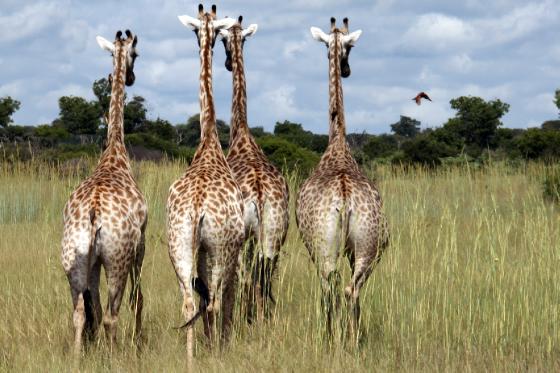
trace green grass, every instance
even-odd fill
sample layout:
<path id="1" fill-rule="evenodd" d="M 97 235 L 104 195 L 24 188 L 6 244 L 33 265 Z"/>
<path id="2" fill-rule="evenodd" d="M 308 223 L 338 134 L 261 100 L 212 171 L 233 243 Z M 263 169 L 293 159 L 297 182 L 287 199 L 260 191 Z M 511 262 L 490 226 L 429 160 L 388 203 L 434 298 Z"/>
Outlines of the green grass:
<path id="1" fill-rule="evenodd" d="M 383 167 L 368 172 L 377 176 L 391 228 L 391 242 L 362 294 L 362 344 L 357 348 L 340 342 L 328 347 L 321 332 L 319 285 L 316 272 L 298 235 L 294 218 L 283 250 L 275 290 L 277 303 L 272 320 L 249 326 L 237 320 L 232 340 L 222 351 L 205 348 L 201 322 L 197 324 L 196 370 L 215 372 L 252 371 L 348 371 L 531 370 L 549 371 L 560 370 L 560 215 L 557 207 L 542 197 L 542 181 L 546 167 L 538 164 L 515 168 L 498 165 L 475 170 L 464 167 L 443 168 L 437 171 L 417 169 L 407 171 Z M 70 290 L 59 260 L 63 204 L 81 179 L 63 169 L 41 165 L 0 165 L 0 371 L 72 371 L 72 339 Z M 185 166 L 178 163 L 159 164 L 145 163 L 133 166 L 150 206 L 146 253 L 142 278 L 145 298 L 143 350 L 139 353 L 132 345 L 133 318 L 125 302 L 120 312 L 118 349 L 109 354 L 103 330 L 80 364 L 83 371 L 176 371 L 185 369 L 186 355 L 184 333 L 172 328 L 182 323 L 181 299 L 165 241 L 165 202 L 169 185 L 182 173 Z M 300 179 L 290 176 L 292 209 Z M 348 265 L 342 260 L 344 286 L 348 278 Z"/>

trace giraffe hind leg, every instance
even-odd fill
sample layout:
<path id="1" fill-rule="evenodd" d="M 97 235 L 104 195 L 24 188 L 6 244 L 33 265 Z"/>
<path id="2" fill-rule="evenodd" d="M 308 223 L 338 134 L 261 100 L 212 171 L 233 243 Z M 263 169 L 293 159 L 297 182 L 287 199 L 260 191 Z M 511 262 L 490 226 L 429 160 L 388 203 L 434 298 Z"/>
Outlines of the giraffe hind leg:
<path id="1" fill-rule="evenodd" d="M 143 296 L 141 288 L 141 273 L 145 249 L 145 239 L 143 231 L 138 245 L 130 273 L 131 285 L 130 299 L 129 301 L 131 309 L 134 313 L 135 317 L 135 328 L 134 337 L 136 344 L 139 344 L 141 340 L 142 318 L 143 304 Z"/>
<path id="2" fill-rule="evenodd" d="M 354 341 L 358 343 L 360 336 L 360 292 L 363 286 L 371 274 L 374 266 L 377 261 L 376 259 L 370 260 L 365 260 L 357 261 L 352 254 L 349 258 L 352 271 L 352 277 L 349 285 L 345 287 L 345 295 L 349 308 L 351 318 L 350 321 L 350 332 Z"/>
<path id="3" fill-rule="evenodd" d="M 117 338 L 117 325 L 120 308 L 126 285 L 127 278 L 131 263 L 129 262 L 122 267 L 116 266 L 106 268 L 108 288 L 108 300 L 104 317 L 103 316 L 103 321 L 106 333 L 111 350 L 116 346 Z"/>

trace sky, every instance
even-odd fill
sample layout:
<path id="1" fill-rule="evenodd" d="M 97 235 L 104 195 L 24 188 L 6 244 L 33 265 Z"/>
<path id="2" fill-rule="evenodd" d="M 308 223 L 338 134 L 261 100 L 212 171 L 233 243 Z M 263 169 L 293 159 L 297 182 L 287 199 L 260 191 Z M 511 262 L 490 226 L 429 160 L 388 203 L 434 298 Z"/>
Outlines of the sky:
<path id="1" fill-rule="evenodd" d="M 364 30 L 350 56 L 351 76 L 343 80 L 344 98 L 348 132 L 385 133 L 403 114 L 420 120 L 423 128 L 440 126 L 455 115 L 448 101 L 462 95 L 480 96 L 488 100 L 499 98 L 512 106 L 503 120 L 505 126 L 513 128 L 536 127 L 546 120 L 558 118 L 558 110 L 553 102 L 554 91 L 560 88 L 560 0 L 525 1 L 493 0 L 436 1 L 432 0 L 321 0 L 245 1 L 216 2 L 219 17 L 244 15 L 244 26 L 257 22 L 259 31 L 245 43 L 244 52 L 247 83 L 249 124 L 271 131 L 277 121 L 291 120 L 316 133 L 328 133 L 328 61 L 326 47 L 312 39 L 309 29 L 313 25 L 328 32 L 330 16 L 350 19 L 350 31 Z M 116 30 L 131 29 L 138 37 L 138 58 L 135 65 L 136 83 L 127 89 L 127 96 L 140 95 L 146 98 L 150 117 L 166 119 L 175 124 L 186 122 L 187 118 L 199 112 L 198 94 L 199 58 L 195 34 L 178 22 L 177 15 L 196 15 L 198 2 L 179 0 L 150 1 L 146 0 L 97 1 L 57 0 L 0 0 L 0 97 L 9 95 L 21 102 L 21 108 L 14 116 L 15 124 L 30 125 L 50 123 L 59 115 L 58 98 L 67 94 L 94 99 L 91 87 L 94 80 L 107 76 L 112 70 L 112 58 L 96 44 L 96 34 L 113 41 Z M 218 117 L 229 122 L 231 105 L 231 74 L 224 67 L 225 55 L 222 43 L 216 43 L 214 51 L 214 93 Z M 417 106 L 411 99 L 420 91 L 428 92 L 433 101 Z M 203 3 L 208 10 L 212 3 Z"/>

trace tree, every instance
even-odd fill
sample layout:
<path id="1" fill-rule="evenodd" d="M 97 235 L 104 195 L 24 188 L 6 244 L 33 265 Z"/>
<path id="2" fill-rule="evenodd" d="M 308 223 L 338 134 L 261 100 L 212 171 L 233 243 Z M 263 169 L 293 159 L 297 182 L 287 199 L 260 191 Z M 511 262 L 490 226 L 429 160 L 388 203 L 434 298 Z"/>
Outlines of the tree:
<path id="1" fill-rule="evenodd" d="M 295 123 L 286 120 L 283 122 L 277 122 L 274 129 L 274 135 L 280 137 L 300 146 L 319 153 L 324 152 L 328 145 L 328 135 L 317 135 L 303 129 L 301 124 Z"/>
<path id="2" fill-rule="evenodd" d="M 0 126 L 7 127 L 12 121 L 11 117 L 20 107 L 20 102 L 11 98 L 9 95 L 5 97 L 0 99 Z"/>
<path id="3" fill-rule="evenodd" d="M 291 171 L 297 168 L 302 175 L 308 175 L 317 164 L 320 158 L 316 153 L 307 149 L 300 147 L 293 143 L 277 136 L 265 136 L 257 139 L 256 141 L 271 162 L 280 170 L 287 168 L 287 170 Z"/>
<path id="4" fill-rule="evenodd" d="M 158 137 L 167 141 L 174 141 L 176 136 L 176 132 L 174 128 L 169 121 L 161 119 L 159 117 L 155 120 L 145 120 L 144 125 L 139 132 L 143 132 L 150 133 Z"/>
<path id="5" fill-rule="evenodd" d="M 62 127 L 72 134 L 95 134 L 100 124 L 100 118 L 101 114 L 99 105 L 95 102 L 87 102 L 83 97 L 68 96 L 64 96 L 59 99 L 59 105 L 60 111 L 59 118 L 53 122 L 53 125 L 58 125 Z"/>
<path id="6" fill-rule="evenodd" d="M 498 127 L 502 125 L 500 118 L 509 111 L 509 104 L 505 103 L 498 99 L 488 102 L 479 97 L 467 96 L 461 96 L 450 101 L 451 107 L 457 111 L 456 116 L 450 119 L 444 126 L 449 130 L 457 133 L 464 141 L 467 146 L 473 146 L 480 149 L 489 148 L 493 149 L 497 146 L 495 138 Z"/>
<path id="7" fill-rule="evenodd" d="M 514 140 L 520 153 L 524 157 L 530 159 L 536 159 L 540 158 L 547 159 L 558 159 L 560 156 L 560 132 L 552 130 L 543 130 L 536 128 L 530 128 L 517 138 Z"/>
<path id="8" fill-rule="evenodd" d="M 454 149 L 437 139 L 433 132 L 424 134 L 404 143 L 403 144 L 402 148 L 404 152 L 404 160 L 409 162 L 422 164 L 431 167 L 441 165 L 441 158 L 448 157 L 454 155 Z"/>
<path id="9" fill-rule="evenodd" d="M 178 144 L 189 147 L 196 147 L 200 140 L 200 115 L 198 114 L 192 116 L 188 119 L 186 124 L 181 124 L 176 126 L 176 135 L 178 140 Z M 225 149 L 229 146 L 229 127 L 223 120 L 219 119 L 216 122 L 217 130 L 221 146 Z"/>
<path id="10" fill-rule="evenodd" d="M 419 134 L 420 130 L 421 122 L 415 119 L 405 116 L 401 115 L 399 121 L 391 125 L 391 131 L 396 135 L 408 138 L 413 138 Z"/>
<path id="11" fill-rule="evenodd" d="M 554 101 L 559 110 L 560 110 L 560 89 L 555 91 L 555 99 Z"/>
<path id="12" fill-rule="evenodd" d="M 94 81 L 92 88 L 93 92 L 97 99 L 102 114 L 108 113 L 110 105 L 111 91 L 111 84 L 107 78 L 103 78 L 98 80 Z"/>
<path id="13" fill-rule="evenodd" d="M 140 131 L 145 128 L 145 123 L 147 119 L 147 110 L 145 106 L 145 99 L 141 96 L 134 96 L 132 100 L 127 103 L 124 108 L 124 133 L 132 133 Z"/>
<path id="14" fill-rule="evenodd" d="M 541 128 L 541 129 L 546 130 L 556 130 L 556 131 L 560 130 L 560 120 L 550 120 L 542 123 Z"/>
<path id="15" fill-rule="evenodd" d="M 262 126 L 258 126 L 256 127 L 250 127 L 250 131 L 251 135 L 255 138 L 264 137 L 262 136 L 270 135 L 270 133 L 266 132 Z"/>
<path id="16" fill-rule="evenodd" d="M 40 143 L 44 146 L 51 147 L 68 138 L 70 134 L 63 128 L 58 126 L 44 125 L 40 125 L 35 128 L 34 135 L 40 139 Z"/>
<path id="17" fill-rule="evenodd" d="M 362 149 L 365 155 L 370 159 L 372 159 L 389 156 L 398 149 L 398 145 L 397 140 L 394 135 L 383 134 L 378 136 L 371 136 L 368 142 L 364 145 Z"/>

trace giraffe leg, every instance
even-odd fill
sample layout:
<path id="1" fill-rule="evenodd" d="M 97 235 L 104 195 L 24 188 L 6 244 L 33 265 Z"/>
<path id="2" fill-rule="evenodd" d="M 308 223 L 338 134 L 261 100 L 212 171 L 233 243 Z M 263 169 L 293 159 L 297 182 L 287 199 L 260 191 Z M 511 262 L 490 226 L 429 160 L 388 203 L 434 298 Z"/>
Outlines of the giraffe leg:
<path id="1" fill-rule="evenodd" d="M 196 314 L 196 310 L 192 277 L 192 264 L 189 260 L 183 260 L 173 263 L 178 277 L 180 287 L 183 297 L 182 312 L 187 324 L 185 328 L 187 361 L 187 365 L 188 371 L 192 371 L 192 367 L 194 354 L 194 323 L 192 321 Z M 170 246 L 175 243 L 170 242 Z"/>
<path id="2" fill-rule="evenodd" d="M 130 306 L 135 316 L 135 327 L 134 338 L 137 345 L 140 343 L 141 339 L 142 320 L 143 300 L 143 295 L 141 289 L 141 272 L 145 249 L 145 239 L 144 232 L 142 232 L 141 238 L 136 250 L 134 261 L 130 273 L 131 283 Z"/>
<path id="3" fill-rule="evenodd" d="M 77 358 L 80 356 L 82 347 L 82 340 L 83 332 L 86 321 L 85 309 L 84 302 L 83 294 L 81 292 L 77 295 L 73 313 L 73 323 L 75 332 L 74 347 L 74 354 Z"/>
<path id="4" fill-rule="evenodd" d="M 264 319 L 264 301 L 265 303 L 264 294 L 264 274 L 265 270 L 264 265 L 264 258 L 262 254 L 258 253 L 255 258 L 253 281 L 253 297 L 256 307 L 256 317 L 259 322 Z"/>
<path id="5" fill-rule="evenodd" d="M 185 284 L 183 287 L 184 290 L 183 295 L 183 313 L 186 321 L 192 320 L 195 314 L 194 292 L 191 284 Z M 186 332 L 187 358 L 187 363 L 188 371 L 192 371 L 193 358 L 194 354 L 194 325 L 187 325 Z"/>
<path id="6" fill-rule="evenodd" d="M 126 284 L 128 273 L 130 271 L 114 268 L 110 268 L 106 268 L 108 287 L 108 300 L 105 314 L 103 318 L 103 321 L 106 333 L 109 343 L 111 351 L 116 347 L 117 324 L 119 312 Z M 128 269 L 129 265 L 123 266 Z"/>
<path id="7" fill-rule="evenodd" d="M 91 304 L 85 303 L 85 307 L 91 307 L 91 311 L 86 310 L 86 315 L 89 313 L 93 314 L 93 317 L 91 321 L 86 320 L 86 329 L 88 336 L 92 341 L 96 335 L 100 324 L 102 320 L 102 309 L 99 290 L 101 269 L 101 263 L 98 259 L 94 264 L 91 270 L 90 274 L 89 285 L 89 289 L 91 300 Z"/>
<path id="8" fill-rule="evenodd" d="M 272 283 L 273 277 L 278 257 L 277 255 L 270 258 L 265 256 L 258 258 L 259 264 L 258 263 L 259 273 L 258 304 L 259 319 L 264 319 L 270 316 L 271 308 L 275 302 L 272 292 Z"/>
<path id="9" fill-rule="evenodd" d="M 253 322 L 255 302 L 255 287 L 256 283 L 255 278 L 255 273 L 254 248 L 255 242 L 253 236 L 246 241 L 246 243 L 239 252 L 238 269 L 239 267 L 238 276 L 240 280 L 241 289 L 241 315 L 244 316 L 249 324 Z"/>
<path id="10" fill-rule="evenodd" d="M 220 292 L 221 292 L 219 309 L 221 316 L 221 342 L 226 343 L 229 339 L 231 332 L 233 317 L 237 279 L 237 262 L 232 258 L 226 260 L 223 273 L 222 282 Z"/>
<path id="11" fill-rule="evenodd" d="M 326 318 L 326 330 L 328 338 L 331 339 L 334 335 L 335 319 L 340 303 L 339 291 L 341 278 L 337 270 L 333 270 L 322 275 L 322 304 L 323 312 Z"/>
<path id="12" fill-rule="evenodd" d="M 205 308 L 200 310 L 202 312 L 204 328 L 204 332 L 208 343 L 211 347 L 212 342 L 212 338 L 213 316 L 212 312 L 208 310 L 206 302 L 210 301 L 201 299 L 200 303 L 200 307 Z M 204 285 L 208 284 L 208 272 L 207 251 L 201 248 L 198 253 L 197 271 L 199 279 Z"/>
<path id="13" fill-rule="evenodd" d="M 374 264 L 374 260 L 369 259 L 363 260 L 356 260 L 352 253 L 349 257 L 350 265 L 352 269 L 352 277 L 349 285 L 344 288 L 345 296 L 349 305 L 351 314 L 350 329 L 351 335 L 353 339 L 357 344 L 359 340 L 360 314 L 360 301 L 359 297 L 361 289 L 371 274 Z"/>
<path id="14" fill-rule="evenodd" d="M 74 329 L 74 353 L 75 357 L 79 357 L 82 349 L 84 329 L 85 329 L 87 319 L 86 310 L 86 306 L 84 298 L 84 294 L 87 289 L 87 272 L 85 263 L 87 263 L 86 259 L 84 258 L 77 257 L 72 267 L 66 270 L 67 276 L 70 286 L 73 305 L 73 311 L 72 318 Z"/>

